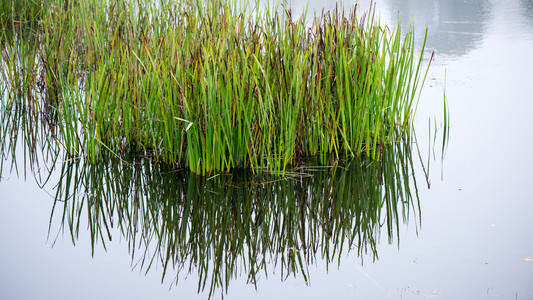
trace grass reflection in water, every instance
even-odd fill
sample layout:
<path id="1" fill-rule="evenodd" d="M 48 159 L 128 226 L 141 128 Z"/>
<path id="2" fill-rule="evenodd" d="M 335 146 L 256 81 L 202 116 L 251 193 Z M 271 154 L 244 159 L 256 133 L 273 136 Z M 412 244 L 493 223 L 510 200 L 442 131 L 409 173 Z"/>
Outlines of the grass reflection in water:
<path id="1" fill-rule="evenodd" d="M 253 175 L 251 171 L 236 170 L 230 175 L 200 176 L 186 170 L 176 170 L 158 162 L 148 153 L 131 153 L 120 159 L 109 153 L 93 164 L 87 159 L 71 157 L 58 145 L 48 120 L 54 115 L 42 108 L 19 102 L 1 108 L 0 139 L 0 171 L 30 169 L 39 184 L 55 187 L 55 200 L 52 210 L 50 229 L 51 239 L 55 238 L 57 232 L 70 231 L 73 243 L 77 242 L 81 230 L 89 229 L 92 248 L 103 247 L 113 238 L 120 236 L 128 242 L 134 264 L 147 272 L 162 268 L 162 279 L 171 278 L 177 282 L 191 272 L 198 275 L 198 290 L 212 293 L 218 290 L 226 292 L 231 280 L 241 275 L 256 286 L 259 278 L 277 273 L 283 279 L 289 276 L 301 276 L 306 283 L 310 280 L 308 266 L 319 260 L 334 264 L 341 263 L 341 255 L 351 252 L 362 257 L 365 252 L 377 259 L 376 245 L 381 233 L 386 233 L 390 240 L 396 235 L 400 223 L 408 220 L 409 214 L 420 215 L 413 171 L 411 151 L 412 142 L 406 135 L 397 143 L 384 144 L 379 160 L 360 155 L 349 162 L 334 163 L 328 167 L 297 167 L 283 176 L 265 172 Z M 24 168 L 17 160 L 17 146 L 23 146 Z M 48 181 L 56 176 L 60 172 L 59 182 Z"/>
<path id="2" fill-rule="evenodd" d="M 151 27 L 144 26 L 149 18 L 118 5 L 96 6 L 94 1 L 41 12 L 38 18 L 31 9 L 17 14 L 2 14 L 0 41 L 0 176 L 7 166 L 17 171 L 16 146 L 24 146 L 24 164 L 43 186 L 54 171 L 61 171 L 56 190 L 51 219 L 50 232 L 53 239 L 57 230 L 70 232 L 75 244 L 82 230 L 89 229 L 93 251 L 120 234 L 129 244 L 134 264 L 145 271 L 161 267 L 163 280 L 171 276 L 176 282 L 190 272 L 198 275 L 198 291 L 226 291 L 232 279 L 244 275 L 255 286 L 260 278 L 280 269 L 281 279 L 297 275 L 309 282 L 308 266 L 318 260 L 338 264 L 343 254 L 351 251 L 361 257 L 366 253 L 377 259 L 376 245 L 383 227 L 390 240 L 398 233 L 399 224 L 408 220 L 410 213 L 420 215 L 411 159 L 411 119 L 416 109 L 416 96 L 425 78 L 423 56 L 414 55 L 414 36 L 410 28 L 403 40 L 401 32 L 382 28 L 370 17 L 357 19 L 354 12 L 347 15 L 336 10 L 314 19 L 314 26 L 306 30 L 304 19 L 294 20 L 286 10 L 288 21 L 270 12 L 247 18 L 230 9 L 225 0 L 208 7 L 190 5 L 178 6 L 178 19 L 154 19 Z M 321 164 L 350 157 L 354 160 L 327 167 L 298 167 L 307 156 L 317 157 Z M 230 170 L 232 175 L 199 176 Z M 231 41 L 235 47 L 210 47 Z M 156 16 L 175 11 L 152 11 Z M 171 165 L 189 169 L 176 171 Z M 6 157 L 12 164 L 4 165 Z"/>
<path id="3" fill-rule="evenodd" d="M 244 276 L 255 286 L 260 275 L 270 276 L 274 270 L 281 270 L 281 278 L 299 274 L 308 282 L 308 266 L 320 258 L 329 263 L 340 263 L 341 254 L 352 251 L 360 255 L 370 252 L 373 258 L 377 258 L 376 246 L 382 227 L 385 227 L 390 241 L 396 233 L 400 222 L 408 219 L 410 212 L 419 215 L 418 199 L 412 173 L 410 143 L 405 141 L 386 148 L 380 161 L 360 157 L 346 164 L 323 168 L 300 168 L 289 176 L 255 175 L 244 171 L 207 178 L 187 172 L 170 170 L 150 159 L 135 158 L 128 162 L 113 160 L 95 164 L 79 160 L 63 163 L 53 211 L 54 219 L 61 213 L 61 229 L 71 232 L 73 241 L 77 240 L 79 232 L 88 225 L 93 251 L 99 242 L 104 246 L 117 232 L 112 229 L 116 227 L 129 243 L 135 265 L 147 271 L 157 265 L 162 267 L 163 278 L 173 276 L 176 282 L 190 272 L 198 272 L 198 290 L 208 290 L 210 294 L 217 289 L 227 290 L 230 281 L 238 276 Z"/>

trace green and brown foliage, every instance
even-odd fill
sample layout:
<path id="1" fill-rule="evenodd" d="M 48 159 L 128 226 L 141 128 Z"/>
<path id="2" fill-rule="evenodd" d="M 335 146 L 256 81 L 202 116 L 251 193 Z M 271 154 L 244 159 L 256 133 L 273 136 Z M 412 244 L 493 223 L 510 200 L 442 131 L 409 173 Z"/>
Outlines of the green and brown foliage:
<path id="1" fill-rule="evenodd" d="M 94 162 L 106 151 L 120 156 L 131 151 L 153 156 L 156 161 L 179 167 L 186 167 L 195 173 L 206 174 L 240 168 L 281 173 L 304 157 L 318 156 L 321 162 L 364 154 L 375 159 L 380 157 L 383 146 L 411 131 L 410 122 L 416 109 L 417 96 L 424 79 L 423 52 L 416 54 L 412 27 L 405 33 L 380 25 L 372 9 L 358 18 L 355 7 L 347 12 L 337 8 L 309 18 L 294 18 L 290 9 L 272 10 L 257 3 L 252 9 L 233 0 L 199 1 L 70 1 L 51 0 L 46 4 L 37 5 L 38 17 L 29 23 L 25 13 L 3 13 L 0 21 L 3 28 L 1 38 L 3 95 L 2 110 L 8 110 L 14 101 L 39 108 L 56 142 L 72 156 L 83 156 Z"/>

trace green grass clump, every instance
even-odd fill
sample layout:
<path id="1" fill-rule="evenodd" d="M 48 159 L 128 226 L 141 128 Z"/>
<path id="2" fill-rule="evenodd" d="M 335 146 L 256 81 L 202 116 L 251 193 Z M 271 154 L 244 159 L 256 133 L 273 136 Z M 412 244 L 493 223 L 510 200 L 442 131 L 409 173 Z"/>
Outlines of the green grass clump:
<path id="1" fill-rule="evenodd" d="M 50 123 L 57 140 L 72 156 L 82 155 L 95 162 L 105 150 L 120 155 L 132 151 L 153 155 L 155 160 L 203 174 L 225 171 L 236 168 L 264 169 L 276 173 L 283 173 L 303 157 L 318 156 L 322 162 L 363 153 L 374 158 L 379 157 L 382 147 L 411 130 L 410 121 L 416 109 L 415 97 L 423 83 L 422 52 L 415 55 L 413 27 L 403 34 L 380 25 L 372 9 L 358 20 L 355 7 L 349 12 L 337 9 L 309 17 L 293 18 L 290 9 L 272 10 L 268 7 L 247 9 L 233 0 L 199 1 L 104 1 L 54 2 L 43 14 L 42 21 L 33 26 L 39 43 L 35 50 L 38 63 L 34 70 L 36 84 L 23 86 L 41 86 L 42 97 L 36 97 L 54 110 Z"/>
<path id="2" fill-rule="evenodd" d="M 7 24 L 13 23 L 17 24 L 22 24 L 31 22 L 38 18 L 42 17 L 43 14 L 47 8 L 52 2 L 54 0 L 3 0 L 0 4 L 0 22 Z"/>

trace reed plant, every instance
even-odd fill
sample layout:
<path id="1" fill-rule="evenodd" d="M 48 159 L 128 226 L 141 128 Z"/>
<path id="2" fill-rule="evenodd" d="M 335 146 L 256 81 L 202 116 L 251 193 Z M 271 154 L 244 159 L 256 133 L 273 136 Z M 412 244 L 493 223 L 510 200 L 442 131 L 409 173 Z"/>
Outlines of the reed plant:
<path id="1" fill-rule="evenodd" d="M 19 22 L 12 19 L 10 26 L 5 26 L 5 20 L 1 19 L 0 24 L 2 28 L 0 36 L 0 178 L 2 175 L 5 161 L 11 161 L 10 169 L 18 174 L 19 169 L 15 158 L 18 146 L 22 146 L 24 155 L 23 166 L 24 176 L 28 169 L 39 169 L 44 166 L 40 165 L 43 157 L 56 157 L 58 149 L 56 141 L 50 133 L 49 120 L 51 116 L 49 107 L 45 105 L 43 94 L 43 86 L 40 80 L 41 68 L 40 60 L 41 46 L 38 36 L 38 22 L 32 19 L 25 22 Z"/>
<path id="2" fill-rule="evenodd" d="M 198 1 L 95 1 L 73 1 L 47 0 L 30 9 L 3 3 L 0 21 L 0 150 L 2 158 L 9 156 L 16 170 L 16 146 L 22 144 L 30 165 L 40 174 L 45 169 L 62 168 L 51 219 L 60 217 L 60 230 L 67 229 L 75 243 L 83 224 L 88 224 L 93 250 L 100 242 L 104 247 L 116 228 L 130 244 L 134 260 L 146 271 L 161 263 L 164 278 L 174 272 L 176 282 L 186 272 L 198 272 L 198 290 L 227 290 L 229 283 L 241 270 L 253 285 L 262 273 L 269 275 L 270 262 L 281 269 L 281 278 L 301 274 L 307 282 L 309 264 L 322 257 L 329 264 L 351 250 L 377 257 L 376 246 L 383 225 L 390 240 L 397 235 L 400 222 L 419 212 L 410 151 L 411 123 L 425 76 L 424 46 L 416 51 L 412 26 L 405 32 L 380 25 L 372 9 L 356 17 L 357 7 L 346 11 L 340 8 L 295 18 L 289 8 L 249 7 L 232 0 Z M 300 167 L 309 160 L 334 167 Z M 337 163 L 346 157 L 353 163 L 342 166 Z M 39 182 L 43 184 L 52 176 L 45 174 Z M 230 170 L 235 176 L 220 175 Z"/>
<path id="3" fill-rule="evenodd" d="M 44 15 L 46 11 L 53 2 L 60 2 L 53 0 L 5 0 L 0 3 L 0 22 L 7 26 L 10 26 L 16 24 L 24 24 L 33 22 L 39 19 Z"/>
<path id="4" fill-rule="evenodd" d="M 193 173 L 207 174 L 240 168 L 282 173 L 305 157 L 318 157 L 322 163 L 363 154 L 378 160 L 383 146 L 410 132 L 418 94 L 425 78 L 424 48 L 415 51 L 413 26 L 405 32 L 380 25 L 372 7 L 358 18 L 356 6 L 348 11 L 338 8 L 309 17 L 305 14 L 296 19 L 285 5 L 282 11 L 256 4 L 251 8 L 232 0 L 200 1 L 71 1 L 47 0 L 51 9 L 43 10 L 41 21 L 34 25 L 34 56 L 22 55 L 17 56 L 36 65 L 29 77 L 8 76 L 11 99 L 18 99 L 20 87 L 42 86 L 40 97 L 36 97 L 52 116 L 48 118 L 56 141 L 72 156 L 84 156 L 95 162 L 105 151 L 120 156 L 128 152 L 142 152 L 167 165 L 189 168 Z M 9 74 L 15 74 L 18 69 L 11 63 L 13 50 L 2 57 Z M 28 39 L 14 34 L 26 44 Z"/>

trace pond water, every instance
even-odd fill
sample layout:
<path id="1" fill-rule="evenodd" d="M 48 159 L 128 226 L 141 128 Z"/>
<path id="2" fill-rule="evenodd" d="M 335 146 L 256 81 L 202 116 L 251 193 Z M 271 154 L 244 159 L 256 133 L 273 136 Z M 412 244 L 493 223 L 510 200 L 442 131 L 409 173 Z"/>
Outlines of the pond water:
<path id="1" fill-rule="evenodd" d="M 410 208 L 409 222 L 403 223 L 401 215 L 387 214 L 391 206 L 369 209 L 360 214 L 357 229 L 356 236 L 366 236 L 367 253 L 358 254 L 356 249 L 342 252 L 337 266 L 338 249 L 317 249 L 306 269 L 287 276 L 280 259 L 275 267 L 267 258 L 265 270 L 256 274 L 257 285 L 249 283 L 249 265 L 240 264 L 225 293 L 217 288 L 213 298 L 241 299 L 418 299 L 533 299 L 533 244 L 533 198 L 530 191 L 533 167 L 531 121 L 533 76 L 533 2 L 529 0 L 501 1 L 428 1 L 384 0 L 376 4 L 383 23 L 395 25 L 400 14 L 405 25 L 413 17 L 419 36 L 428 24 L 428 46 L 435 54 L 415 120 L 420 148 L 428 152 L 428 118 L 441 130 L 444 89 L 451 118 L 450 138 L 443 165 L 438 154 L 430 162 L 430 189 L 425 183 L 423 170 L 415 164 L 419 203 L 414 196 L 407 204 Z M 58 203 L 53 217 L 50 221 L 56 191 L 64 188 L 82 197 L 102 190 L 97 179 L 91 179 L 92 188 L 76 190 L 76 184 L 60 183 L 60 172 L 56 172 L 43 190 L 30 175 L 25 179 L 4 172 L 0 187 L 0 299 L 207 299 L 209 288 L 198 294 L 198 271 L 187 275 L 188 263 L 176 286 L 172 285 L 174 273 L 161 282 L 163 252 L 145 276 L 145 268 L 132 265 L 131 240 L 117 229 L 124 223 L 124 232 L 153 231 L 151 226 L 128 227 L 128 220 L 111 228 L 112 242 L 105 236 L 99 237 L 96 247 L 91 245 L 92 227 L 87 225 L 87 212 L 81 211 L 79 229 L 74 246 L 67 221 L 61 231 L 63 203 Z M 273 184 L 271 190 L 241 185 L 246 179 L 215 178 L 210 182 L 195 182 L 193 177 L 186 180 L 159 179 L 160 185 L 148 189 L 140 175 L 130 190 L 120 181 L 111 189 L 115 194 L 98 196 L 112 200 L 120 198 L 121 185 L 127 192 L 142 190 L 135 200 L 169 192 L 178 199 L 188 199 L 189 193 L 199 186 L 206 187 L 203 193 L 222 194 L 233 204 L 245 205 L 239 192 L 227 194 L 227 180 L 261 198 L 273 194 L 280 199 L 290 194 L 305 198 L 308 204 L 332 191 L 340 191 L 343 176 L 359 176 L 362 187 L 376 187 L 361 170 L 348 169 L 332 175 L 315 171 L 315 180 L 303 179 Z M 223 215 L 227 203 L 213 201 L 198 223 L 209 234 L 209 225 L 220 220 L 213 216 Z M 267 236 L 290 241 L 299 241 L 299 232 L 285 229 L 268 231 Z M 295 209 L 279 204 L 267 214 L 272 221 L 281 215 L 288 220 Z M 303 214 L 301 228 L 309 241 L 313 223 L 325 219 Z M 345 235 L 343 218 L 331 212 L 332 232 Z M 398 234 L 393 232 L 393 243 L 388 242 L 387 223 L 399 219 Z M 74 172 L 86 180 L 99 171 L 78 166 Z M 309 4 L 310 10 L 331 6 L 334 2 L 315 1 Z M 227 234 L 246 234 L 251 228 L 229 227 Z M 135 217 L 143 220 L 152 209 L 148 206 L 137 210 Z M 108 174 L 123 174 L 128 167 L 106 168 Z M 254 210 L 242 210 L 255 217 L 262 206 L 254 202 Z M 362 198 L 352 190 L 345 188 L 345 198 Z M 392 158 L 398 160 L 407 152 L 396 149 Z M 315 235 L 317 242 L 325 238 L 324 227 Z M 333 262 L 328 263 L 321 253 L 335 254 Z M 183 227 L 186 235 L 195 233 L 193 225 Z M 232 258 L 231 250 L 222 255 L 225 263 Z M 285 261 L 291 261 L 291 250 L 288 242 Z M 152 242 L 148 248 L 157 252 L 157 242 Z M 292 5 L 296 10 L 304 4 L 294 1 Z M 393 178 L 403 178 L 392 170 Z M 243 256 L 250 255 L 249 250 L 243 249 Z M 339 245 L 333 240 L 325 240 L 332 245 Z M 269 250 L 276 246 L 265 242 Z M 134 241 L 137 246 L 146 241 Z M 302 273 L 308 277 L 307 285 Z"/>

